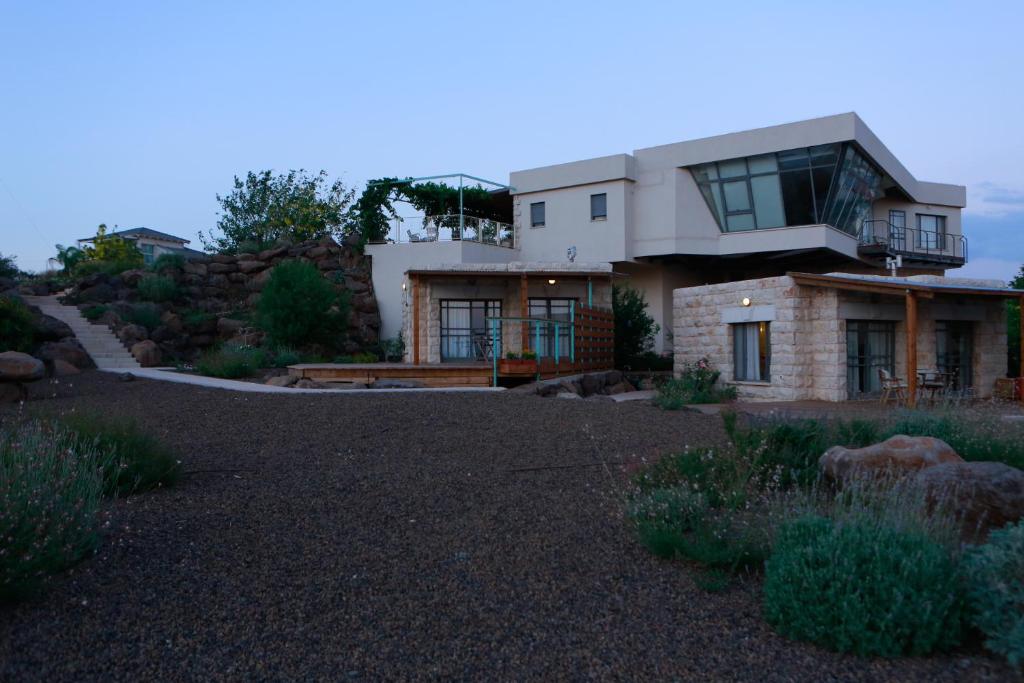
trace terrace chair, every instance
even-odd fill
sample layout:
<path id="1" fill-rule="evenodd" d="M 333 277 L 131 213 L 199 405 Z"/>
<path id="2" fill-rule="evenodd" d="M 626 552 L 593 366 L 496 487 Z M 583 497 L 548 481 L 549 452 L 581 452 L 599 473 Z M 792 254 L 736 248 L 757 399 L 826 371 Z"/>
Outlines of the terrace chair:
<path id="1" fill-rule="evenodd" d="M 930 405 L 935 405 L 938 398 L 944 398 L 948 389 L 947 382 L 947 374 L 937 371 L 928 370 L 920 372 L 921 381 L 918 388 L 921 399 L 927 394 L 927 399 Z"/>
<path id="2" fill-rule="evenodd" d="M 412 233 L 411 230 L 407 230 L 407 235 L 409 239 L 410 242 L 420 242 L 422 238 L 418 235 Z"/>
<path id="3" fill-rule="evenodd" d="M 886 405 L 890 397 L 894 397 L 897 406 L 906 401 L 906 397 L 908 386 L 906 382 L 897 378 L 893 377 L 889 371 L 883 368 L 878 368 L 882 390 L 881 401 L 882 405 Z"/>

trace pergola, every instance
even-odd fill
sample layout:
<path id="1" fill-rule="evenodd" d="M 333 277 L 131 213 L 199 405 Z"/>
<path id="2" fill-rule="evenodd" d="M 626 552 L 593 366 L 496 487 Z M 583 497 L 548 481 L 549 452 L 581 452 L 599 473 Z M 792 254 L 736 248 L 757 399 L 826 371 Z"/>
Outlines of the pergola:
<path id="1" fill-rule="evenodd" d="M 1019 301 L 1024 312 L 1024 290 L 1017 289 L 918 282 L 896 278 L 890 281 L 862 278 L 855 275 L 825 275 L 802 273 L 787 273 L 797 285 L 808 286 L 903 297 L 905 301 L 906 315 L 906 362 L 907 368 L 908 406 L 916 406 L 917 383 L 918 300 L 923 299 L 933 299 L 938 296 L 993 298 Z M 1020 376 L 1024 382 L 1024 353 L 1021 353 Z M 1024 340 L 1024 314 L 1020 319 L 1021 339 Z"/>

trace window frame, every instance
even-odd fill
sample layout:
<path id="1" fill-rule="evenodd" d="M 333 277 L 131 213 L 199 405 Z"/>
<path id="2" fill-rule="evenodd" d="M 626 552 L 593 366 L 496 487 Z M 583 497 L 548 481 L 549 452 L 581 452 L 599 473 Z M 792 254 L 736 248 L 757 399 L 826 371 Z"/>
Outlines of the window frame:
<path id="1" fill-rule="evenodd" d="M 733 360 L 733 381 L 738 382 L 764 384 L 771 384 L 771 321 L 762 320 L 730 324 L 732 334 Z M 756 349 L 759 379 L 748 377 L 746 371 L 747 363 L 741 361 L 746 361 L 750 349 L 747 343 L 747 337 L 746 330 L 751 327 L 755 327 L 758 340 L 760 337 L 760 328 L 763 324 L 764 328 L 765 345 L 763 357 L 759 343 Z"/>
<path id="2" fill-rule="evenodd" d="M 607 192 L 603 192 L 601 193 L 594 193 L 590 194 L 590 219 L 592 222 L 597 221 L 603 221 L 607 220 L 608 213 L 607 198 Z M 599 197 L 603 197 L 604 205 L 604 214 L 595 214 L 594 200 Z"/>
<path id="3" fill-rule="evenodd" d="M 916 236 L 915 243 L 918 248 L 940 251 L 945 251 L 947 239 L 948 234 L 947 229 L 947 216 L 940 214 L 916 213 Z M 932 218 L 936 219 L 936 229 L 927 231 L 922 228 L 922 218 Z M 935 236 L 934 240 L 930 239 L 926 241 L 924 238 L 925 233 Z"/>
<path id="4" fill-rule="evenodd" d="M 530 202 L 530 228 L 539 228 L 546 227 L 546 201 Z M 541 219 L 538 223 L 535 219 L 534 210 L 535 207 L 540 207 Z"/>

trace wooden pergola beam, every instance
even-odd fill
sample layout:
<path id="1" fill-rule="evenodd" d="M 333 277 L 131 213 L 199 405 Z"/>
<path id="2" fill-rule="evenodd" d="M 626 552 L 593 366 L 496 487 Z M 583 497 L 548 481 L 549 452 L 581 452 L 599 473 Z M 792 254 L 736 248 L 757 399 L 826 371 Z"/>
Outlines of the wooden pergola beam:
<path id="1" fill-rule="evenodd" d="M 918 320 L 917 299 L 917 293 L 911 290 L 907 290 L 905 295 L 906 311 L 906 355 L 907 377 L 907 405 L 912 408 L 916 406 L 917 392 L 917 324 Z"/>
<path id="2" fill-rule="evenodd" d="M 413 363 L 418 365 L 420 361 L 420 278 L 414 274 L 410 276 L 413 292 L 413 341 Z"/>
<path id="3" fill-rule="evenodd" d="M 522 273 L 520 279 L 520 317 L 528 317 L 528 277 L 526 273 Z M 521 352 L 530 350 L 529 339 L 529 324 L 524 321 L 521 325 L 521 342 L 520 346 Z"/>

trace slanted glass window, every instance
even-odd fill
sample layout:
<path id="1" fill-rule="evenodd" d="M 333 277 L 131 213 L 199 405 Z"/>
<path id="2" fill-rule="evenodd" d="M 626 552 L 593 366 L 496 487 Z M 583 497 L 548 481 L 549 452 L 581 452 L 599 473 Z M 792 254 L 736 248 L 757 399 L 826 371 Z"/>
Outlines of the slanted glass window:
<path id="1" fill-rule="evenodd" d="M 607 218 L 607 197 L 606 193 L 602 193 L 598 194 L 592 194 L 590 197 L 591 220 L 599 220 Z"/>
<path id="2" fill-rule="evenodd" d="M 946 216 L 935 215 L 917 214 L 917 246 L 921 248 L 941 250 L 945 248 L 946 226 Z"/>
<path id="3" fill-rule="evenodd" d="M 751 381 L 770 382 L 770 322 L 753 322 L 732 325 L 733 333 L 734 357 L 734 379 L 738 381 Z"/>
<path id="4" fill-rule="evenodd" d="M 545 202 L 536 202 L 530 204 L 531 227 L 545 227 L 545 213 L 546 211 Z"/>
<path id="5" fill-rule="evenodd" d="M 855 235 L 870 210 L 871 202 L 881 196 L 881 174 L 850 144 L 827 144 L 737 159 L 702 164 L 689 168 L 707 204 L 723 231 L 761 229 L 826 223 Z"/>

